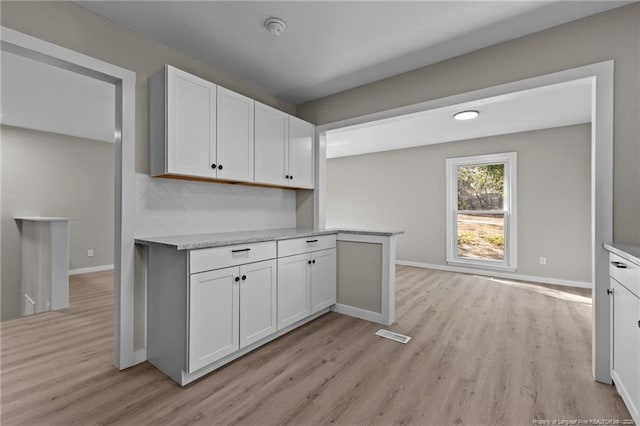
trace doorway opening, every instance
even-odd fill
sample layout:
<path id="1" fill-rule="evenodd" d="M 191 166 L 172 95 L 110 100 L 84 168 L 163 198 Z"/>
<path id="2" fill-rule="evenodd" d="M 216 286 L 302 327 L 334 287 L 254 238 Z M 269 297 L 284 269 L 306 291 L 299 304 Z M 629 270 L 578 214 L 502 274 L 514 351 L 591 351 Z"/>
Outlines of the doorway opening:
<path id="1" fill-rule="evenodd" d="M 587 129 L 589 158 L 583 161 L 590 175 L 588 209 L 589 223 L 585 237 L 587 242 L 590 273 L 586 280 L 592 289 L 593 302 L 592 319 L 593 376 L 596 380 L 606 383 L 611 383 L 609 372 L 609 303 L 605 290 L 608 285 L 608 256 L 602 245 L 612 239 L 612 156 L 613 134 L 613 62 L 608 61 L 448 97 L 323 125 L 318 128 L 318 156 L 321 160 L 341 151 L 343 155 L 357 155 L 371 150 L 372 145 L 379 151 L 395 150 L 421 145 L 439 131 L 421 132 L 418 144 L 410 138 L 399 138 L 393 128 L 401 121 L 438 111 L 443 112 L 449 118 L 459 111 L 489 107 L 496 100 L 508 100 L 515 93 L 534 90 L 542 94 L 548 86 L 563 85 L 568 88 L 587 85 L 587 90 L 582 91 L 587 100 L 583 102 L 590 117 L 591 126 Z M 331 212 L 328 189 L 327 162 L 321 162 L 318 168 L 319 189 L 315 197 L 315 225 L 321 227 L 338 225 L 330 222 Z M 460 271 L 496 276 L 513 277 L 506 272 L 466 267 Z M 363 152 L 363 146 L 354 137 L 357 133 L 379 141 L 382 145 L 370 144 Z M 387 165 L 401 159 L 394 157 L 396 151 L 388 151 L 389 156 L 380 162 L 379 170 L 384 171 Z M 465 128 L 456 135 L 448 135 L 452 141 L 487 135 L 477 134 L 464 137 Z M 332 146 L 332 138 L 341 134 L 350 134 L 343 143 Z M 428 176 L 444 185 L 445 175 L 443 170 Z M 420 184 L 407 179 L 407 187 L 420 192 Z M 508 126 L 513 120 L 504 120 L 504 134 L 514 133 Z M 442 262 L 448 270 L 460 270 L 458 265 Z M 440 215 L 445 215 L 445 204 L 443 200 L 438 208 Z M 450 155 L 451 158 L 465 156 L 468 151 L 460 151 L 458 155 Z M 549 123 L 537 129 L 551 128 L 559 125 Z M 360 178 L 358 171 L 352 169 L 350 176 Z M 447 140 L 440 139 L 434 142 L 443 146 Z M 399 247 L 398 258 L 402 260 L 403 248 Z M 395 147 L 383 147 L 384 143 L 389 143 Z M 386 199 L 386 203 L 393 203 L 393 199 Z M 382 188 L 376 188 L 379 196 Z M 384 133 L 391 128 L 391 134 Z M 441 119 L 436 118 L 434 125 Z M 361 223 L 361 228 L 368 225 Z"/>
<path id="2" fill-rule="evenodd" d="M 113 282 L 114 286 L 113 307 L 113 353 L 114 363 L 118 368 L 123 369 L 135 364 L 135 359 L 133 343 L 134 275 L 135 186 L 134 156 L 135 118 L 134 112 L 135 98 L 135 74 L 127 70 L 7 28 L 2 27 L 1 52 L 15 55 L 17 60 L 29 60 L 82 76 L 108 85 L 113 98 L 113 119 L 109 126 L 114 143 L 113 148 L 113 178 L 111 182 L 114 196 L 112 213 L 113 221 Z M 51 252 L 60 254 L 58 249 Z"/>

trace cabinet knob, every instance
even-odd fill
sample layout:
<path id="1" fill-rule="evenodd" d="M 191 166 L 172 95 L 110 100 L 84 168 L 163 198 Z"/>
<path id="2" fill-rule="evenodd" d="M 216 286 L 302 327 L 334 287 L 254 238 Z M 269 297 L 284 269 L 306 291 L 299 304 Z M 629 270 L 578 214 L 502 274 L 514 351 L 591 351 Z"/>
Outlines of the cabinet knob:
<path id="1" fill-rule="evenodd" d="M 218 169 L 221 170 L 223 169 L 223 165 L 219 164 L 221 165 L 218 165 Z"/>
<path id="2" fill-rule="evenodd" d="M 316 262 L 315 258 L 313 261 L 312 259 L 312 263 L 315 264 Z"/>
<path id="3" fill-rule="evenodd" d="M 292 180 L 294 178 L 293 175 L 290 175 L 289 178 L 290 179 Z"/>
<path id="4" fill-rule="evenodd" d="M 611 289 L 607 289 L 607 294 L 609 295 L 613 294 L 613 291 Z"/>
<path id="5" fill-rule="evenodd" d="M 243 281 L 247 279 L 247 276 L 246 275 L 242 275 L 242 279 Z"/>
<path id="6" fill-rule="evenodd" d="M 218 166 L 214 163 L 212 163 L 211 166 L 212 169 L 216 169 L 217 167 Z"/>
<path id="7" fill-rule="evenodd" d="M 285 178 L 288 179 L 289 179 L 289 175 L 286 175 Z"/>
<path id="8" fill-rule="evenodd" d="M 309 259 L 308 264 L 311 264 L 313 262 L 310 260 Z"/>
<path id="9" fill-rule="evenodd" d="M 234 279 L 235 282 L 239 282 L 240 281 L 240 277 L 236 276 Z"/>

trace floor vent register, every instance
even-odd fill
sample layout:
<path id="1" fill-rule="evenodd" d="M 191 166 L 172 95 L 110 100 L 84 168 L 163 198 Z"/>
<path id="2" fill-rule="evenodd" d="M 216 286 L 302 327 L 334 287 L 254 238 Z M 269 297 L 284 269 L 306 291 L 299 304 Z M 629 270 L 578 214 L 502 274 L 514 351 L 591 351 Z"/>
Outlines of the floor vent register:
<path id="1" fill-rule="evenodd" d="M 381 329 L 375 333 L 378 336 L 392 340 L 401 343 L 405 344 L 409 342 L 411 339 L 411 337 L 390 331 L 388 330 Z"/>

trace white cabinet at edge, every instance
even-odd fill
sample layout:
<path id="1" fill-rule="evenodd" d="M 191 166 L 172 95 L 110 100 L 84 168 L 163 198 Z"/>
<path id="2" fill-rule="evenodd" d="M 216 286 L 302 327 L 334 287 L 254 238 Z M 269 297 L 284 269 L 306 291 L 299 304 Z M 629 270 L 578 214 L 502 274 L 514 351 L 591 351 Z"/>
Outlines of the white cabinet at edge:
<path id="1" fill-rule="evenodd" d="M 255 178 L 257 182 L 275 185 L 309 189 L 314 187 L 314 165 L 313 148 L 314 126 L 311 124 L 261 103 L 255 102 Z"/>
<path id="2" fill-rule="evenodd" d="M 610 286 L 609 293 L 611 297 L 611 344 L 612 350 L 611 375 L 617 389 L 635 422 L 640 422 L 640 265 L 629 261 L 610 252 Z"/>
<path id="3" fill-rule="evenodd" d="M 237 181 L 253 182 L 253 166 L 254 138 L 253 126 L 254 100 L 218 86 L 208 81 L 170 66 L 164 68 L 149 79 L 149 103 L 150 170 L 152 176 L 173 175 Z"/>

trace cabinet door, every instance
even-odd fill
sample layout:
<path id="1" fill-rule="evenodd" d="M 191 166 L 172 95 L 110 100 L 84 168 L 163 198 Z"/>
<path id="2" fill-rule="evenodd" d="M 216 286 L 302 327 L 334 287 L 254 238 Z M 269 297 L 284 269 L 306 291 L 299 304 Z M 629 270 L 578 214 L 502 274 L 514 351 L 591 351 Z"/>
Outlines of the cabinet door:
<path id="1" fill-rule="evenodd" d="M 311 296 L 311 313 L 315 313 L 336 303 L 336 249 L 330 249 L 312 253 Z"/>
<path id="2" fill-rule="evenodd" d="M 167 160 L 167 173 L 190 176 L 211 177 L 216 177 L 215 170 L 211 169 L 211 164 L 216 163 L 216 85 L 172 67 L 167 67 L 167 145 L 166 150 Z"/>
<path id="3" fill-rule="evenodd" d="M 255 104 L 255 182 L 285 186 L 289 186 L 289 180 L 285 177 L 287 174 L 285 161 L 286 151 L 286 146 L 288 142 L 288 115 L 280 111 L 257 102 Z"/>
<path id="4" fill-rule="evenodd" d="M 612 335 L 613 346 L 612 377 L 618 391 L 621 395 L 634 419 L 640 418 L 640 300 L 622 285 L 612 278 L 610 282 L 613 290 Z"/>
<path id="5" fill-rule="evenodd" d="M 277 316 L 276 309 L 277 305 L 276 270 L 276 260 L 269 260 L 240 266 L 240 348 L 245 347 L 277 331 Z"/>
<path id="6" fill-rule="evenodd" d="M 288 175 L 293 177 L 289 181 L 289 185 L 293 187 L 310 189 L 314 187 L 314 155 L 313 150 L 314 146 L 313 142 L 315 129 L 313 125 L 309 123 L 289 115 L 289 139 L 287 159 L 288 165 Z"/>
<path id="7" fill-rule="evenodd" d="M 193 372 L 239 349 L 239 282 L 234 280 L 239 274 L 238 266 L 191 275 L 190 280 L 189 307 L 189 372 Z"/>
<path id="8" fill-rule="evenodd" d="M 278 259 L 278 328 L 279 330 L 294 323 L 299 320 L 304 318 L 310 314 L 310 286 L 311 254 L 304 254 L 302 255 L 291 256 Z"/>
<path id="9" fill-rule="evenodd" d="M 218 163 L 217 178 L 222 179 L 253 182 L 254 178 L 254 100 L 218 86 L 217 95 L 217 159 Z"/>

